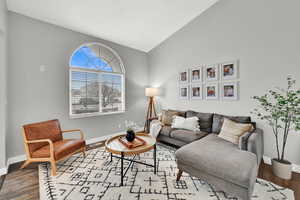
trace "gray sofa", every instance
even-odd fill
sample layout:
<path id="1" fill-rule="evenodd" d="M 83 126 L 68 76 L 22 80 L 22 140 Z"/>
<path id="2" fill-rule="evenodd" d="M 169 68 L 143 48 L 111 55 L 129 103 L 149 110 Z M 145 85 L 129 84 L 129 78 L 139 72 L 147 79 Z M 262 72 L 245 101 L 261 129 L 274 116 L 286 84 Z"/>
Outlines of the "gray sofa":
<path id="1" fill-rule="evenodd" d="M 247 116 L 229 116 L 213 113 L 204 113 L 192 111 L 177 111 L 181 113 L 181 116 L 189 117 L 196 116 L 199 118 L 200 131 L 195 132 L 193 131 L 181 129 L 173 129 L 168 125 L 163 126 L 157 139 L 162 142 L 170 144 L 174 146 L 181 147 L 192 142 L 199 140 L 210 134 L 218 135 L 220 133 L 223 122 L 224 117 L 240 123 L 252 123 L 255 128 L 254 132 L 250 134 L 246 134 L 240 138 L 240 142 L 237 148 L 254 153 L 257 159 L 257 163 L 260 164 L 263 154 L 263 131 L 256 127 L 256 123 L 251 121 L 251 117 Z"/>
<path id="2" fill-rule="evenodd" d="M 254 187 L 259 165 L 261 161 L 263 153 L 263 131 L 257 128 L 252 133 L 246 133 L 240 138 L 238 146 L 219 137 L 218 137 L 225 117 L 240 123 L 252 123 L 255 127 L 255 123 L 251 122 L 251 118 L 246 116 L 228 116 L 212 113 L 204 113 L 188 111 L 181 114 L 187 117 L 197 116 L 199 119 L 200 131 L 196 132 L 182 129 L 173 129 L 169 126 L 163 126 L 158 137 L 159 141 L 171 144 L 180 147 L 176 152 L 177 163 L 179 171 L 177 180 L 179 180 L 183 171 L 191 175 L 202 179 L 213 185 L 217 188 L 241 199 L 250 200 Z"/>

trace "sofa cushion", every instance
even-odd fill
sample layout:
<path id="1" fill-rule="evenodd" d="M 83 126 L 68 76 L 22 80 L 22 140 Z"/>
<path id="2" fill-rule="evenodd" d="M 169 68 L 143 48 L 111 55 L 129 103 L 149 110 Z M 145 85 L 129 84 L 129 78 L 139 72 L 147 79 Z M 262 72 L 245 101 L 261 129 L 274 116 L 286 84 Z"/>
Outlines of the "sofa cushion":
<path id="1" fill-rule="evenodd" d="M 188 143 L 190 143 L 203 137 L 207 135 L 208 133 L 200 131 L 194 131 L 182 129 L 176 129 L 172 131 L 171 130 L 170 137 L 171 137 L 178 140 Z"/>
<path id="2" fill-rule="evenodd" d="M 53 143 L 54 149 L 54 154 L 55 160 L 58 160 L 72 153 L 73 153 L 81 148 L 85 147 L 85 141 L 80 139 L 64 139 L 66 140 L 61 140 Z M 46 145 L 41 148 L 33 152 L 31 155 L 34 158 L 46 158 L 50 157 L 50 146 L 48 145 Z"/>
<path id="3" fill-rule="evenodd" d="M 160 131 L 160 134 L 166 136 L 170 137 L 170 133 L 173 129 L 172 130 L 171 126 L 166 125 L 162 126 L 162 127 Z"/>
<path id="4" fill-rule="evenodd" d="M 227 118 L 235 122 L 240 123 L 251 123 L 251 117 L 247 116 L 229 116 L 217 114 L 214 114 L 213 117 L 212 132 L 218 134 L 220 133 L 221 129 L 223 124 L 224 118 Z"/>
<path id="5" fill-rule="evenodd" d="M 178 163 L 182 163 L 185 165 L 187 165 L 199 170 L 199 173 L 206 173 L 213 176 L 217 177 L 230 182 L 247 188 L 250 187 L 251 181 L 256 174 L 258 169 L 256 157 L 253 153 L 245 151 L 240 150 L 236 145 L 221 138 L 214 134 L 210 134 L 200 140 L 193 142 L 182 147 L 176 151 L 176 158 Z"/>
<path id="6" fill-rule="evenodd" d="M 160 134 L 157 138 L 157 141 L 165 143 L 167 143 L 171 146 L 180 147 L 185 145 L 188 143 L 172 138 L 167 136 L 161 135 Z"/>
<path id="7" fill-rule="evenodd" d="M 186 117 L 182 115 L 185 115 L 184 112 L 180 111 L 172 110 L 162 110 L 161 121 L 164 125 L 171 125 L 172 123 L 173 117 L 175 116 L 179 116 Z"/>
<path id="8" fill-rule="evenodd" d="M 203 131 L 210 133 L 212 130 L 213 117 L 213 113 L 204 113 L 192 111 L 187 111 L 186 114 L 187 119 L 189 117 L 197 116 L 199 119 L 200 130 Z"/>

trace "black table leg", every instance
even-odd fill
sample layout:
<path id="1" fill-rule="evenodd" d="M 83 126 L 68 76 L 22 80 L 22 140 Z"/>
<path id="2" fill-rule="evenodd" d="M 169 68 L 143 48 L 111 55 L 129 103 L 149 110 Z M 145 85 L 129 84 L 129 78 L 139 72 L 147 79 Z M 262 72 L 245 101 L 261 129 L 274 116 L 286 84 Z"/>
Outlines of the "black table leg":
<path id="1" fill-rule="evenodd" d="M 110 155 L 110 162 L 112 162 L 113 156 L 111 152 Z"/>
<path id="2" fill-rule="evenodd" d="M 124 158 L 124 154 L 122 151 L 121 156 L 121 186 L 123 186 L 123 162 Z"/>
<path id="3" fill-rule="evenodd" d="M 154 156 L 153 154 L 154 160 L 154 174 L 156 174 L 157 167 L 156 166 L 156 143 L 154 146 L 154 151 L 153 152 Z"/>

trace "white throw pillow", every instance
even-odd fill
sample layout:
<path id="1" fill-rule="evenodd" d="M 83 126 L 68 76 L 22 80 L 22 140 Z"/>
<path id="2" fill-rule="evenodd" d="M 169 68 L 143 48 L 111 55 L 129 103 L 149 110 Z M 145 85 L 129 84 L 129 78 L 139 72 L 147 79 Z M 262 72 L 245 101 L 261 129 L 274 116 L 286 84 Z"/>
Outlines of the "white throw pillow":
<path id="1" fill-rule="evenodd" d="M 200 128 L 198 120 L 199 120 L 198 117 L 194 117 L 186 118 L 178 116 L 174 116 L 173 119 L 171 127 L 174 128 L 181 129 L 185 129 L 193 131 L 200 131 Z"/>

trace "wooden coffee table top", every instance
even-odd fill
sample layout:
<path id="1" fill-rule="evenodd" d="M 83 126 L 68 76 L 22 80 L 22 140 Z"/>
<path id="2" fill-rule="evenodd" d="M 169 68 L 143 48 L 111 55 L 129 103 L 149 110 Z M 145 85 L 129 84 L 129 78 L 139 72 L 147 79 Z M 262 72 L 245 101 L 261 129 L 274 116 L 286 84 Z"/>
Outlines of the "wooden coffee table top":
<path id="1" fill-rule="evenodd" d="M 145 145 L 130 149 L 128 148 L 119 141 L 119 137 L 125 136 L 127 134 L 122 134 L 114 136 L 109 139 L 105 142 L 105 147 L 107 151 L 112 153 L 121 155 L 122 151 L 125 157 L 126 156 L 134 155 L 142 153 L 149 151 L 154 148 L 154 146 L 156 143 L 156 139 L 150 135 L 149 134 L 141 133 L 136 133 L 136 136 L 140 137 L 141 139 L 145 140 L 146 144 Z"/>

